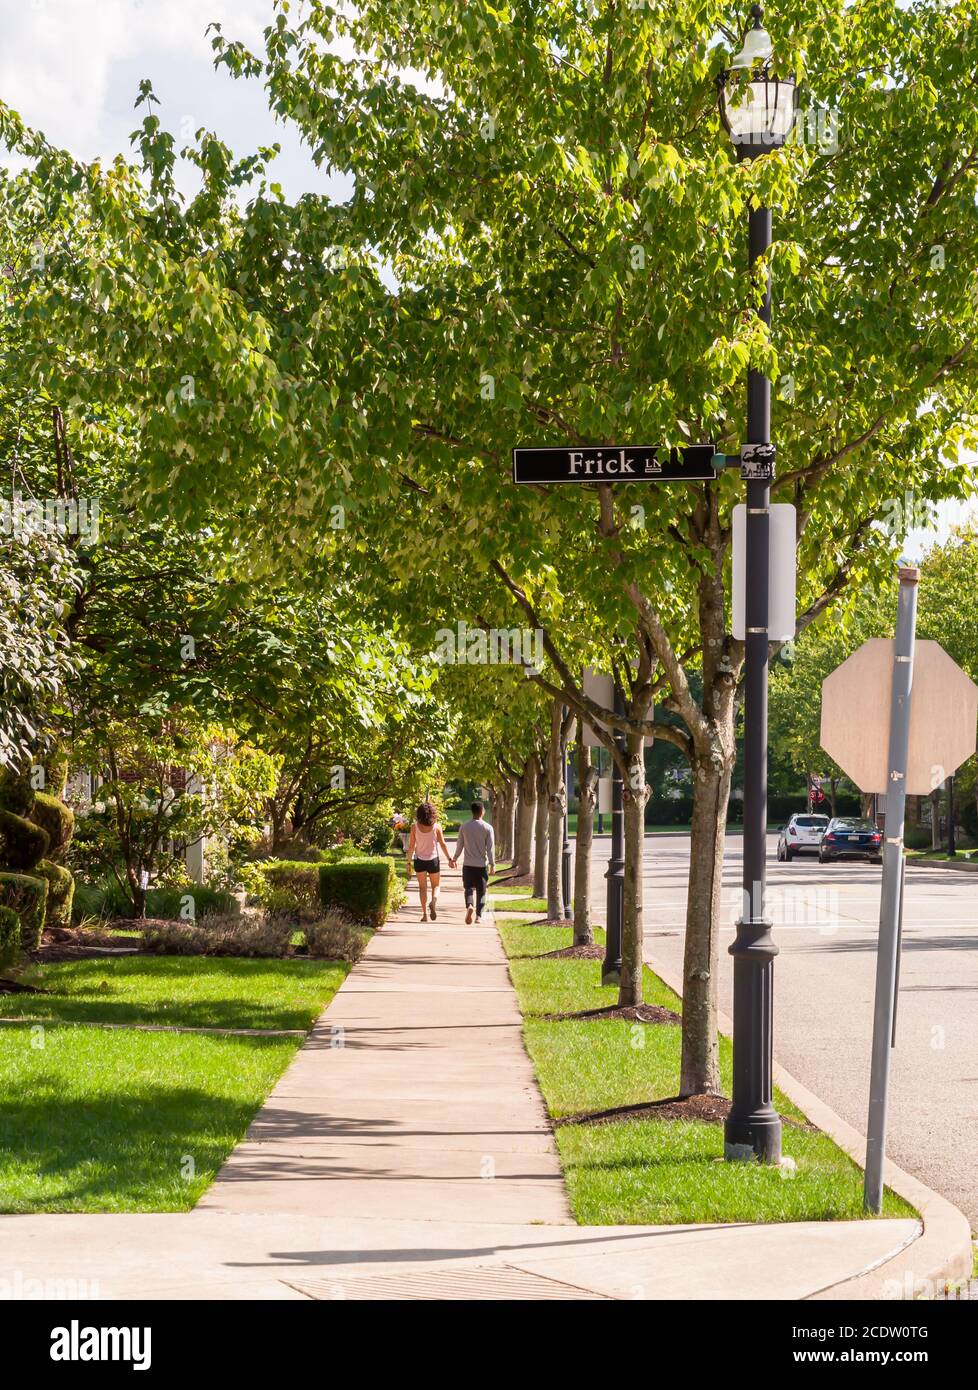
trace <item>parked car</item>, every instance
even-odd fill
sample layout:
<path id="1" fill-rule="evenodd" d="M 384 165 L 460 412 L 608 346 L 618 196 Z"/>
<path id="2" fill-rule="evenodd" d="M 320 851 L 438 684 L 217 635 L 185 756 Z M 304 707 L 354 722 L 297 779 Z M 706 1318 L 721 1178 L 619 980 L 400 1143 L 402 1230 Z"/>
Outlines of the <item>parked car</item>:
<path id="1" fill-rule="evenodd" d="M 837 817 L 829 821 L 819 847 L 819 862 L 824 863 L 843 858 L 860 858 L 875 863 L 882 863 L 882 835 L 872 820 L 855 818 Z"/>
<path id="2" fill-rule="evenodd" d="M 817 853 L 823 835 L 829 823 L 829 818 L 824 815 L 807 813 L 795 813 L 780 831 L 777 849 L 777 857 L 779 861 L 790 862 L 796 854 L 807 853 Z"/>

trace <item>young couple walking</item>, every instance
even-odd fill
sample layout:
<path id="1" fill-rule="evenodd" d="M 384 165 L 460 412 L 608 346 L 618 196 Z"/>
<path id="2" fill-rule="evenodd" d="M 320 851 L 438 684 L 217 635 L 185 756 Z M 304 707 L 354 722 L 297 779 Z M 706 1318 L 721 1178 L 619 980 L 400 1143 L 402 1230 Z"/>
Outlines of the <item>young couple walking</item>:
<path id="1" fill-rule="evenodd" d="M 454 858 L 450 853 L 437 817 L 436 808 L 428 801 L 418 806 L 410 834 L 407 853 L 418 879 L 422 921 L 428 921 L 428 894 L 430 885 L 430 920 L 437 920 L 437 901 L 440 884 L 439 846 L 443 851 L 451 867 L 455 869 L 460 855 L 466 907 L 465 923 L 481 923 L 489 874 L 495 869 L 493 828 L 484 819 L 484 807 L 480 801 L 471 804 L 472 819 L 459 828 Z"/>

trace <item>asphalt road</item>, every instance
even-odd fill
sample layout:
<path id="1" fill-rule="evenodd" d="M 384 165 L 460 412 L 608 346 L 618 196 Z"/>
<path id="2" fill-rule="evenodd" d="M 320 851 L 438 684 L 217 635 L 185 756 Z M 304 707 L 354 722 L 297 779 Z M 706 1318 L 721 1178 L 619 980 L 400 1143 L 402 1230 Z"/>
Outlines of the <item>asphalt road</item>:
<path id="1" fill-rule="evenodd" d="M 896 1049 L 892 1058 L 888 1153 L 897 1163 L 960 1206 L 978 1231 L 978 874 L 910 866 L 907 871 Z M 863 1134 L 866 1125 L 881 869 L 857 862 L 820 866 L 814 856 L 779 865 L 775 860 L 776 836 L 769 836 L 769 909 L 780 950 L 775 966 L 775 1058 Z M 645 842 L 646 959 L 681 974 L 690 841 L 684 836 L 649 836 Z M 726 1013 L 732 1012 L 732 962 L 725 949 L 732 938 L 740 900 L 741 840 L 731 835 L 726 840 L 720 964 L 720 1003 Z M 595 840 L 591 883 L 597 919 L 603 921 L 608 839 Z"/>

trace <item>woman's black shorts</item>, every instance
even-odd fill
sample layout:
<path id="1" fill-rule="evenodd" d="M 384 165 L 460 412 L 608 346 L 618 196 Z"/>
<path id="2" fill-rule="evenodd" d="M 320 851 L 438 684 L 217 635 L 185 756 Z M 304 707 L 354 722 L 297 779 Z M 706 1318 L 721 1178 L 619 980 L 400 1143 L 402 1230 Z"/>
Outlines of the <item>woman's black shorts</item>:
<path id="1" fill-rule="evenodd" d="M 437 857 L 429 860 L 421 859 L 415 856 L 413 861 L 413 865 L 415 873 L 424 873 L 435 874 L 440 873 L 440 862 Z"/>

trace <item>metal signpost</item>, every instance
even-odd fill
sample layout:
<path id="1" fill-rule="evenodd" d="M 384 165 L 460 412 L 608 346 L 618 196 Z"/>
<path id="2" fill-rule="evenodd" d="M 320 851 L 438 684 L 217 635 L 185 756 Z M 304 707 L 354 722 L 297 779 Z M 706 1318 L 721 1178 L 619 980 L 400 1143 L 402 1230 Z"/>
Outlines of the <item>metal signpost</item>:
<path id="1" fill-rule="evenodd" d="M 885 1154 L 890 1052 L 894 1045 L 905 871 L 903 847 L 906 796 L 927 794 L 975 751 L 978 716 L 978 688 L 936 642 L 915 640 L 916 597 L 919 572 L 913 566 L 901 568 L 896 640 L 870 639 L 823 681 L 820 744 L 864 793 L 885 794 L 885 827 L 864 1194 L 867 1211 L 881 1211 Z"/>
<path id="2" fill-rule="evenodd" d="M 869 1212 L 880 1213 L 882 1200 L 890 1054 L 893 1041 L 903 869 L 903 842 L 912 691 L 918 573 L 915 567 L 900 570 L 899 601 L 893 665 L 888 757 L 887 826 L 885 839 L 875 993 L 871 1073 L 863 1204 Z"/>

